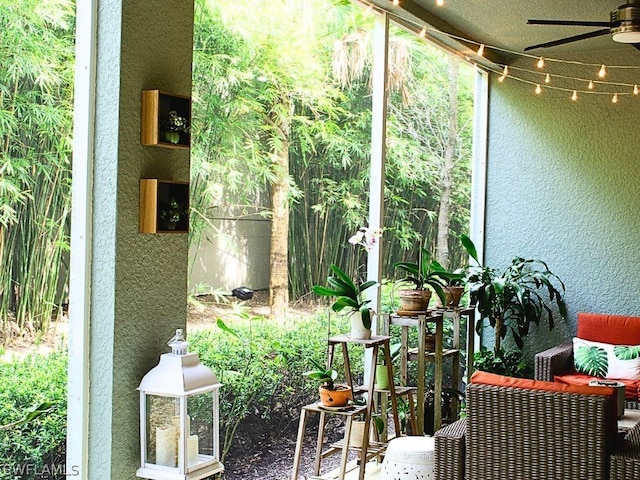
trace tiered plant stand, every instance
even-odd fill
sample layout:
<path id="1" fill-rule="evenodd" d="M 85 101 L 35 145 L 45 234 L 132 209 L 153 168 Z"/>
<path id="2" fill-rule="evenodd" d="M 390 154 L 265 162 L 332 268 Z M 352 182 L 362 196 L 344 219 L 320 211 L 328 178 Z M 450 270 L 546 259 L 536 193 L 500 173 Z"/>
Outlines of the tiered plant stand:
<path id="1" fill-rule="evenodd" d="M 418 361 L 416 384 L 417 414 L 417 435 L 424 435 L 424 408 L 426 385 L 425 386 L 426 361 L 434 361 L 434 432 L 441 428 L 442 421 L 443 362 L 445 358 L 452 358 L 452 380 L 454 389 L 458 387 L 460 379 L 460 321 L 462 315 L 466 316 L 468 329 L 467 342 L 467 375 L 471 373 L 473 357 L 473 326 L 475 322 L 475 306 L 460 308 L 433 310 L 418 312 L 399 311 L 395 314 L 388 315 L 384 321 L 384 332 L 389 332 L 389 325 L 399 325 L 401 329 L 401 380 L 403 385 L 407 385 L 408 369 L 408 361 Z M 453 335 L 452 348 L 443 349 L 443 325 L 445 317 L 453 319 Z M 427 324 L 435 324 L 435 352 L 427 352 L 425 340 Z M 409 328 L 417 328 L 418 336 L 417 346 L 413 347 L 409 346 Z"/>
<path id="2" fill-rule="evenodd" d="M 320 414 L 315 457 L 313 479 L 324 479 L 335 478 L 342 480 L 347 472 L 357 466 L 348 466 L 348 455 L 350 450 L 359 452 L 359 480 L 364 480 L 366 464 L 372 458 L 383 455 L 386 449 L 386 443 L 377 441 L 373 442 L 369 440 L 369 433 L 374 406 L 376 360 L 380 347 L 384 347 L 386 365 L 389 378 L 393 378 L 389 346 L 390 336 L 375 336 L 367 340 L 352 339 L 347 335 L 339 335 L 328 339 L 328 367 L 332 366 L 336 345 L 340 346 L 342 350 L 346 381 L 352 388 L 353 397 L 366 393 L 366 404 L 361 406 L 352 405 L 343 409 L 328 409 L 316 402 L 302 407 L 296 447 L 294 457 L 294 464 L 291 479 L 298 480 L 298 474 L 307 419 L 312 414 Z M 353 387 L 353 383 L 348 350 L 348 344 L 359 344 L 372 351 L 373 359 L 371 373 L 366 385 Z M 339 415 L 345 417 L 345 431 L 343 439 L 329 446 L 326 451 L 322 451 L 324 440 L 327 415 Z M 353 418 L 362 414 L 365 422 L 363 442 L 361 447 L 350 445 Z M 397 406 L 397 393 L 395 387 L 391 381 L 389 389 L 383 392 L 387 393 L 391 401 L 391 409 L 396 436 L 400 436 L 400 425 Z M 338 470 L 320 476 L 322 459 L 337 453 L 341 453 L 341 461 Z M 402 389 L 402 394 L 413 391 L 410 389 Z"/>

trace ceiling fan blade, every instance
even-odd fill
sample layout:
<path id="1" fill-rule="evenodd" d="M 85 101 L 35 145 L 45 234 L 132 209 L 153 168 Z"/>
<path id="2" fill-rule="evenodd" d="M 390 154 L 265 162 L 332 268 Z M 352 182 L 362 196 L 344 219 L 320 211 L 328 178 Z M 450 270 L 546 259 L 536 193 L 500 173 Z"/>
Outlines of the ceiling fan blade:
<path id="1" fill-rule="evenodd" d="M 535 25 L 550 25 L 573 26 L 594 26 L 611 27 L 613 26 L 612 22 L 598 21 L 584 21 L 562 20 L 543 20 L 529 19 L 526 24 Z"/>
<path id="2" fill-rule="evenodd" d="M 565 44 L 609 34 L 611 30 L 607 29 L 598 30 L 593 32 L 586 33 L 557 40 L 526 47 L 523 51 L 528 51 L 534 49 L 551 47 Z"/>
<path id="3" fill-rule="evenodd" d="M 633 47 L 639 50 L 640 50 L 640 43 L 635 43 L 631 44 Z"/>

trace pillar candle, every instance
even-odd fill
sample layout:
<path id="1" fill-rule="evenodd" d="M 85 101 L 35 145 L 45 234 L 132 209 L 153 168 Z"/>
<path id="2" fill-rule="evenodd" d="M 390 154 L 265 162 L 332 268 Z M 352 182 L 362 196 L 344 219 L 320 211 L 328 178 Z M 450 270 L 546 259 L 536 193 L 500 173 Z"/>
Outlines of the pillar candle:
<path id="1" fill-rule="evenodd" d="M 156 427 L 156 464 L 172 467 L 177 467 L 177 447 L 176 436 L 177 432 L 174 426 L 169 426 L 165 427 Z"/>
<path id="2" fill-rule="evenodd" d="M 187 447 L 188 451 L 188 467 L 198 464 L 199 444 L 198 435 L 190 435 L 188 438 L 188 443 Z"/>

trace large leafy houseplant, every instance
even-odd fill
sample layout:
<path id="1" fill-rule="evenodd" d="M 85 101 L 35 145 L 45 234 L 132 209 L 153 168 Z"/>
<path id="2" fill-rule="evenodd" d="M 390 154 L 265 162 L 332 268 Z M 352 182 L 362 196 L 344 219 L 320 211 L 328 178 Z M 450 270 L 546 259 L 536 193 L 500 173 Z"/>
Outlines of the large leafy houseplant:
<path id="1" fill-rule="evenodd" d="M 555 303 L 562 319 L 566 317 L 566 307 L 563 297 L 565 289 L 563 282 L 548 267 L 544 261 L 515 257 L 509 266 L 502 270 L 480 265 L 476 257 L 477 266 L 470 267 L 467 278 L 472 303 L 476 303 L 480 316 L 476 325 L 476 330 L 479 334 L 485 321 L 494 329 L 494 353 L 500 352 L 502 340 L 510 333 L 519 349 L 524 347 L 524 338 L 529 332 L 532 323 L 539 325 L 542 318 L 546 316 L 550 331 L 554 326 L 554 314 L 549 304 Z"/>
<path id="2" fill-rule="evenodd" d="M 331 307 L 333 311 L 345 313 L 350 317 L 358 313 L 361 315 L 362 323 L 365 329 L 370 330 L 372 323 L 372 314 L 371 310 L 367 305 L 372 302 L 368 299 L 364 299 L 364 291 L 378 284 L 372 280 L 361 283 L 357 280 L 353 280 L 349 275 L 333 263 L 330 267 L 332 274 L 327 277 L 327 286 L 315 285 L 311 288 L 315 293 L 322 296 L 332 297 L 336 298 Z M 367 251 L 373 249 L 382 231 L 361 227 L 356 234 L 349 239 L 349 243 L 362 246 Z"/>

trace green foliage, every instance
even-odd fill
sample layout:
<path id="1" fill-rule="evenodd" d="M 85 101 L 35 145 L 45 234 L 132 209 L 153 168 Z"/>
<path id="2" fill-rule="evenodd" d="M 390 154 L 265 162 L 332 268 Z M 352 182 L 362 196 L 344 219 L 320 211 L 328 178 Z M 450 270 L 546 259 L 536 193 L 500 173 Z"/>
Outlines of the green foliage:
<path id="1" fill-rule="evenodd" d="M 640 357 L 640 346 L 614 346 L 614 351 L 615 357 L 621 360 L 632 360 Z"/>
<path id="2" fill-rule="evenodd" d="M 58 292 L 63 254 L 68 248 L 70 197 L 70 154 L 71 148 L 74 36 L 74 2 L 70 0 L 47 2 L 35 0 L 2 1 L 0 8 L 0 30 L 2 34 L 0 45 L 0 136 L 3 140 L 0 149 L 0 283 L 0 320 L 5 328 L 10 314 L 14 316 L 18 328 L 46 329 L 53 312 L 62 302 Z"/>
<path id="3" fill-rule="evenodd" d="M 346 310 L 351 313 L 360 311 L 362 315 L 362 321 L 365 328 L 371 329 L 371 318 L 369 309 L 365 307 L 370 301 L 362 298 L 363 292 L 378 283 L 374 281 L 368 281 L 357 285 L 348 275 L 335 265 L 331 265 L 331 271 L 334 273 L 327 278 L 327 283 L 329 287 L 314 285 L 313 290 L 317 295 L 332 297 L 336 297 L 331 309 L 337 313 Z"/>
<path id="4" fill-rule="evenodd" d="M 533 374 L 531 367 L 522 361 L 522 352 L 518 350 L 512 351 L 505 351 L 503 348 L 496 352 L 492 349 L 488 349 L 483 346 L 479 351 L 475 352 L 474 357 L 474 367 L 475 369 L 497 374 L 522 378 L 532 378 Z"/>
<path id="5" fill-rule="evenodd" d="M 574 359 L 577 370 L 592 376 L 602 377 L 606 377 L 608 370 L 608 359 L 606 350 L 602 348 L 595 346 L 580 345 L 576 350 Z"/>
<path id="6" fill-rule="evenodd" d="M 66 352 L 58 352 L 45 356 L 35 355 L 9 363 L 0 363 L 0 376 L 3 380 L 0 389 L 0 426 L 25 420 L 25 412 L 30 412 L 28 421 L 0 431 L 0 457 L 11 469 L 0 469 L 0 480 L 8 480 L 18 478 L 28 480 L 54 477 L 39 476 L 39 472 L 48 471 L 63 467 L 65 461 L 67 358 Z M 26 465 L 31 465 L 32 469 L 21 473 L 17 478 L 11 472 Z M 34 406 L 45 406 L 44 411 L 34 410 Z M 47 405 L 55 405 L 50 410 Z"/>
<path id="7" fill-rule="evenodd" d="M 312 358 L 310 361 L 315 368 L 315 370 L 306 371 L 302 374 L 309 378 L 317 381 L 328 390 L 333 391 L 335 388 L 334 383 L 338 376 L 338 372 L 332 368 L 328 368 L 323 364 Z"/>
<path id="8" fill-rule="evenodd" d="M 499 352 L 502 340 L 510 333 L 519 349 L 524 347 L 524 339 L 528 334 L 532 323 L 538 326 L 545 312 L 550 331 L 555 326 L 553 313 L 547 302 L 555 303 L 562 319 L 566 318 L 566 306 L 562 297 L 564 293 L 564 285 L 558 277 L 550 271 L 546 263 L 540 260 L 534 260 L 515 257 L 510 265 L 503 270 L 479 266 L 471 266 L 467 278 L 472 303 L 476 303 L 480 315 L 475 328 L 479 334 L 486 320 L 495 330 L 494 351 Z M 542 294 L 548 294 L 548 301 Z"/>
<path id="9" fill-rule="evenodd" d="M 226 455 L 232 447 L 233 438 L 241 422 L 256 421 L 268 422 L 273 429 L 284 428 L 298 419 L 300 406 L 317 399 L 317 382 L 309 379 L 302 374 L 307 371 L 312 360 L 322 365 L 326 358 L 328 327 L 326 315 L 283 322 L 261 318 L 249 319 L 236 319 L 222 323 L 224 327 L 189 334 L 190 351 L 198 353 L 202 363 L 213 369 L 223 386 L 221 390 L 221 433 L 223 441 L 222 455 Z M 331 334 L 348 331 L 348 327 L 342 317 L 335 317 L 331 319 Z M 350 353 L 354 373 L 362 370 L 362 350 L 353 349 Z M 337 357 L 333 368 L 339 372 L 343 371 L 342 362 Z"/>

